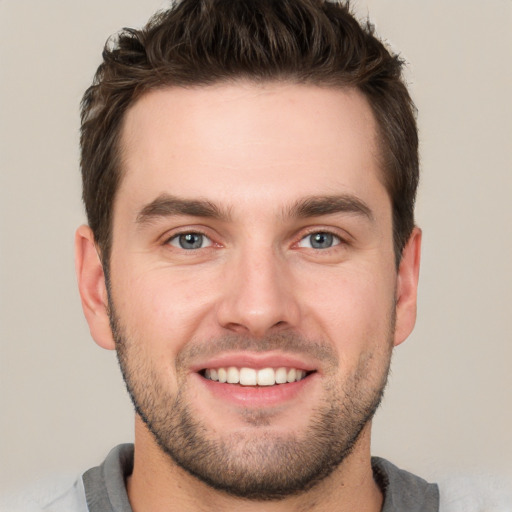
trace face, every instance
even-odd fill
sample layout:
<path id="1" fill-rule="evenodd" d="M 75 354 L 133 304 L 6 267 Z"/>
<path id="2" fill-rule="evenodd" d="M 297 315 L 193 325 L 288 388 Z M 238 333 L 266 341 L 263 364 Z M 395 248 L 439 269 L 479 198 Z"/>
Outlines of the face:
<path id="1" fill-rule="evenodd" d="M 168 88 L 146 94 L 127 113 L 122 135 L 123 177 L 114 205 L 112 250 L 110 262 L 109 305 L 110 321 L 123 374 L 138 413 L 160 447 L 175 463 L 211 486 L 246 498 L 275 499 L 309 488 L 336 469 L 358 446 L 384 390 L 393 345 L 402 340 L 410 329 L 403 327 L 403 286 L 394 264 L 391 207 L 379 166 L 374 115 L 363 97 L 354 91 L 300 85 L 239 83 L 186 89 Z"/>

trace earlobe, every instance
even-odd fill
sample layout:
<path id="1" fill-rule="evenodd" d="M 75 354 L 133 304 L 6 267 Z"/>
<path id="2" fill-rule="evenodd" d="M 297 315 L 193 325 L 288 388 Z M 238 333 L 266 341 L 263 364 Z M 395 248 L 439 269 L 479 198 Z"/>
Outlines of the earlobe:
<path id="1" fill-rule="evenodd" d="M 416 321 L 417 295 L 420 263 L 421 245 L 421 240 L 422 234 L 420 229 L 416 227 L 413 230 L 403 251 L 398 273 L 396 292 L 396 321 L 394 342 L 395 346 L 400 344 L 409 336 L 413 329 Z"/>
<path id="2" fill-rule="evenodd" d="M 96 247 L 93 233 L 89 226 L 83 225 L 77 229 L 75 237 L 75 265 L 82 306 L 92 337 L 99 346 L 112 350 L 116 348 L 109 322 L 107 293 L 103 268 Z"/>

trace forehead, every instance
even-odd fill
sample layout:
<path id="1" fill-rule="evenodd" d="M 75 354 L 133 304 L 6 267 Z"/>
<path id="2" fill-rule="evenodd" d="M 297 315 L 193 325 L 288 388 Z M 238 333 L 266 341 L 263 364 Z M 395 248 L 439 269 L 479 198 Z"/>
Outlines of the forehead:
<path id="1" fill-rule="evenodd" d="M 380 184 L 380 173 L 377 154 L 375 119 L 365 97 L 356 90 L 283 83 L 264 83 L 239 82 L 192 88 L 168 87 L 147 93 L 128 110 L 124 121 L 121 141 L 122 169 L 123 175 L 118 195 L 129 194 L 134 201 L 150 201 L 163 191 L 184 197 L 204 197 L 225 202 L 243 195 L 248 200 L 253 197 L 261 201 L 263 197 L 279 203 L 291 202 L 299 195 L 346 193 L 356 194 Z"/>

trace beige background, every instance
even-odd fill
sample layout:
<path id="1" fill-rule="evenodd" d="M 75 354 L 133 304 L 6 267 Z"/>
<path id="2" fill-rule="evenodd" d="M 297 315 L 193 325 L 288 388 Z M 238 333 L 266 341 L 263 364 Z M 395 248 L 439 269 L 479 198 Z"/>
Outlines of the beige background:
<path id="1" fill-rule="evenodd" d="M 362 16 L 369 12 L 378 32 L 410 62 L 408 77 L 419 111 L 423 172 L 418 204 L 418 222 L 425 232 L 417 328 L 408 341 L 397 350 L 385 403 L 375 419 L 374 452 L 429 478 L 458 473 L 495 473 L 512 477 L 512 325 L 512 2 L 508 0 L 428 0 L 360 0 L 353 2 Z M 74 474 L 99 462 L 115 443 L 132 440 L 132 412 L 113 354 L 101 350 L 91 341 L 81 310 L 75 284 L 72 242 L 75 227 L 83 222 L 78 164 L 78 103 L 97 66 L 104 39 L 122 26 L 140 26 L 155 9 L 165 5 L 159 0 L 100 0 L 74 1 L 0 0 L 0 323 L 1 361 L 0 490 L 11 489 L 20 483 L 56 473 Z"/>

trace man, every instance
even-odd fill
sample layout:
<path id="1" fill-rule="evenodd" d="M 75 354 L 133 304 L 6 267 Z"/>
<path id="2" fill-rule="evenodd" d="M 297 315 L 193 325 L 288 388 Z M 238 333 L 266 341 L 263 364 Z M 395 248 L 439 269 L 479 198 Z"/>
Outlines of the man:
<path id="1" fill-rule="evenodd" d="M 373 35 L 370 27 L 360 27 L 345 6 L 319 0 L 185 0 L 153 18 L 142 31 L 125 29 L 105 50 L 102 63 L 82 102 L 82 150 L 83 196 L 90 225 L 79 227 L 76 237 L 76 267 L 84 312 L 94 339 L 101 347 L 117 351 L 121 370 L 136 410 L 135 445 L 115 448 L 101 466 L 85 472 L 73 490 L 53 503 L 54 509 L 101 511 L 240 510 L 438 511 L 438 487 L 370 455 L 371 421 L 384 392 L 393 347 L 406 339 L 415 323 L 421 232 L 414 224 L 413 209 L 418 176 L 417 136 L 412 103 L 401 78 L 401 63 Z"/>

